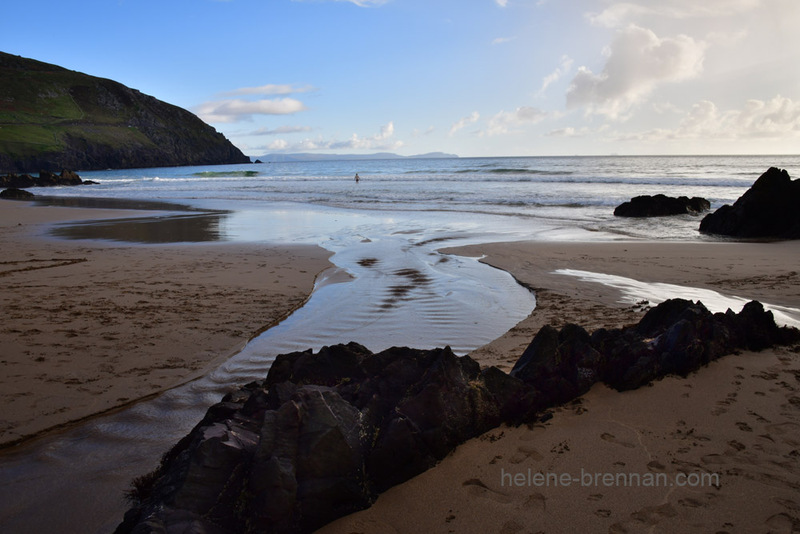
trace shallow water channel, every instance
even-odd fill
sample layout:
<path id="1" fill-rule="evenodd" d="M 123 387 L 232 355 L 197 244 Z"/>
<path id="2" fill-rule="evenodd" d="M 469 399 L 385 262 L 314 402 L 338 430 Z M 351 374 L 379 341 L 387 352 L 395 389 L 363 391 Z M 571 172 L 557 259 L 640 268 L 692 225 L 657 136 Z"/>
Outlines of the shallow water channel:
<path id="1" fill-rule="evenodd" d="M 239 385 L 264 377 L 277 354 L 356 340 L 375 352 L 396 345 L 430 348 L 448 345 L 462 355 L 502 335 L 532 311 L 536 299 L 509 275 L 470 258 L 439 254 L 437 247 L 506 239 L 515 231 L 504 234 L 478 232 L 475 221 L 465 223 L 451 215 L 386 217 L 335 212 L 295 219 L 291 230 L 276 228 L 274 217 L 267 223 L 264 215 L 244 214 L 221 223 L 220 234 L 243 240 L 260 225 L 264 241 L 274 232 L 294 232 L 290 242 L 316 242 L 333 252 L 334 267 L 321 276 L 308 303 L 283 322 L 254 339 L 240 352 L 206 376 L 119 411 L 88 420 L 65 431 L 51 433 L 0 454 L 0 529 L 4 532 L 111 532 L 120 521 L 127 506 L 122 497 L 132 478 L 155 468 L 162 454 L 200 420 L 208 406 Z"/>

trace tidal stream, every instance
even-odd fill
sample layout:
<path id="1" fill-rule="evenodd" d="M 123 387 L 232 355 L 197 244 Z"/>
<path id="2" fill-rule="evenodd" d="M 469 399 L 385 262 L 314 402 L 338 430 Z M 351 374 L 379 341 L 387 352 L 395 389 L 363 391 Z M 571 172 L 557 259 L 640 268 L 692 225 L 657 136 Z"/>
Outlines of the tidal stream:
<path id="1" fill-rule="evenodd" d="M 342 221 L 339 213 L 335 224 L 323 230 L 315 222 L 301 232 L 333 252 L 334 267 L 321 275 L 309 301 L 284 321 L 252 340 L 243 350 L 206 376 L 114 413 L 91 418 L 64 431 L 50 433 L 0 453 L 0 529 L 4 532 L 68 532 L 109 533 L 121 520 L 127 505 L 122 496 L 133 478 L 153 470 L 163 454 L 201 419 L 207 408 L 236 387 L 264 377 L 277 354 L 355 341 L 376 352 L 397 345 L 430 348 L 450 345 L 456 353 L 464 354 L 500 336 L 533 311 L 535 298 L 509 275 L 470 258 L 439 254 L 436 247 L 475 243 L 489 238 L 470 231 L 470 227 L 440 218 Z"/>

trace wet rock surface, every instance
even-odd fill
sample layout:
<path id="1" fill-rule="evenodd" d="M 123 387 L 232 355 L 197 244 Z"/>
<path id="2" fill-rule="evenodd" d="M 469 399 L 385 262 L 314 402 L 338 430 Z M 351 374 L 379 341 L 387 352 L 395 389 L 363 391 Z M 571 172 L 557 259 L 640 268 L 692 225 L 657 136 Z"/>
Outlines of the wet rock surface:
<path id="1" fill-rule="evenodd" d="M 671 197 L 662 194 L 652 195 L 646 195 L 638 196 L 616 207 L 614 216 L 627 217 L 654 217 L 687 214 L 695 215 L 710 209 L 710 202 L 704 198 L 698 197 L 689 198 L 685 196 Z"/>
<path id="2" fill-rule="evenodd" d="M 673 298 L 650 310 L 636 326 L 590 333 L 573 323 L 558 330 L 549 326 L 542 327 L 509 375 L 493 367 L 484 370 L 468 356 L 458 357 L 449 349 L 420 350 L 394 347 L 375 354 L 355 343 L 278 356 L 265 380 L 246 385 L 210 408 L 202 421 L 166 454 L 158 470 L 134 482 L 133 505 L 116 532 L 259 532 L 282 533 L 310 532 L 337 518 L 369 506 L 381 492 L 432 467 L 459 444 L 503 423 L 516 424 L 534 422 L 546 408 L 567 402 L 600 380 L 619 390 L 633 389 L 669 374 L 684 375 L 721 356 L 740 349 L 758 350 L 774 345 L 800 342 L 800 331 L 776 326 L 771 313 L 755 300 L 738 312 L 710 313 L 701 303 Z"/>
<path id="3" fill-rule="evenodd" d="M 59 175 L 49 171 L 42 170 L 37 177 L 27 174 L 16 174 L 12 173 L 4 175 L 0 175 L 0 188 L 11 188 L 22 189 L 30 187 L 49 187 L 60 186 L 91 185 L 97 183 L 92 181 L 83 181 L 78 174 L 73 171 L 64 169 Z"/>
<path id="4" fill-rule="evenodd" d="M 759 177 L 753 185 L 732 205 L 725 205 L 703 218 L 700 225 L 700 232 L 744 238 L 761 238 L 800 239 L 800 212 L 797 208 L 800 204 L 800 180 L 792 180 L 787 171 L 772 167 Z"/>

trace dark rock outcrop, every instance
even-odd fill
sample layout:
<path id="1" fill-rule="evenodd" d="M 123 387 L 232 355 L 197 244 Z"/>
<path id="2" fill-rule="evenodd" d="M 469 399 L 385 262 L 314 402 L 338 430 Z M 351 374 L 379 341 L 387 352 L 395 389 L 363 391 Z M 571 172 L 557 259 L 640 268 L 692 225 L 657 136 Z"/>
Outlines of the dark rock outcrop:
<path id="1" fill-rule="evenodd" d="M 78 174 L 73 171 L 64 169 L 59 175 L 52 172 L 44 170 L 40 171 L 38 177 L 31 176 L 30 174 L 24 174 L 20 175 L 14 174 L 0 175 L 0 187 L 15 188 L 22 189 L 30 187 L 74 186 L 75 185 L 89 185 L 96 184 L 96 182 L 82 180 Z"/>
<path id="2" fill-rule="evenodd" d="M 98 169 L 242 163 L 250 163 L 250 159 L 212 127 L 190 112 L 110 80 L 91 76 L 53 65 L 0 52 L 0 122 L 4 126 L 0 131 L 0 172 L 34 172 L 42 169 L 53 171 L 63 168 L 94 170 Z"/>
<path id="3" fill-rule="evenodd" d="M 4 189 L 0 194 L 0 198 L 4 199 L 13 200 L 32 200 L 35 195 L 23 189 L 10 188 L 8 189 Z"/>
<path id="4" fill-rule="evenodd" d="M 662 194 L 658 194 L 653 196 L 647 195 L 638 196 L 618 206 L 614 212 L 614 216 L 629 217 L 652 217 L 688 214 L 695 215 L 710 209 L 710 202 L 704 198 L 698 197 L 689 198 L 685 196 L 671 197 Z"/>
<path id="5" fill-rule="evenodd" d="M 745 238 L 765 238 L 796 239 L 800 237 L 800 180 L 792 180 L 787 171 L 772 167 L 759 177 L 753 185 L 732 205 L 725 205 L 703 218 L 700 225 L 700 231 L 704 233 L 715 234 Z"/>
<path id="6" fill-rule="evenodd" d="M 547 325 L 540 330 L 509 375 L 493 367 L 483 370 L 469 356 L 457 357 L 449 348 L 429 350 L 394 348 L 375 354 L 355 343 L 278 356 L 265 381 L 249 384 L 210 408 L 202 421 L 166 454 L 158 471 L 138 481 L 134 496 L 137 503 L 127 514 L 117 533 L 183 532 L 248 533 L 291 533 L 311 531 L 339 517 L 369 506 L 379 493 L 430 468 L 461 443 L 503 423 L 534 422 L 543 409 L 572 400 L 600 380 L 619 390 L 635 388 L 671 373 L 684 375 L 716 358 L 740 348 L 755 349 L 800 341 L 800 331 L 777 327 L 771 314 L 757 302 L 748 303 L 741 312 L 711 313 L 701 303 L 675 299 L 651 309 L 637 325 L 615 330 L 602 329 L 590 334 L 578 325 L 567 325 L 559 331 Z"/>

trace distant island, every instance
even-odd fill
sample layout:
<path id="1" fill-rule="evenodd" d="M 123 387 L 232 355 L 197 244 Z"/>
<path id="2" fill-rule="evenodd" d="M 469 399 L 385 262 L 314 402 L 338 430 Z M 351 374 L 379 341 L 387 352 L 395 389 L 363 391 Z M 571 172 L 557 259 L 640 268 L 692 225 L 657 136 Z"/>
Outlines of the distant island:
<path id="1" fill-rule="evenodd" d="M 17 172 L 59 171 L 63 169 L 84 170 L 169 166 L 250 163 L 250 159 L 221 134 L 190 112 L 152 97 L 113 81 L 73 71 L 57 66 L 0 52 L 0 173 Z"/>
<path id="2" fill-rule="evenodd" d="M 304 153 L 274 153 L 252 158 L 265 163 L 274 162 L 281 162 L 304 161 L 365 160 L 406 159 L 429 159 L 458 158 L 458 155 L 439 152 L 433 152 L 424 154 L 408 156 L 404 156 L 392 153 L 356 154 L 326 154 Z"/>

